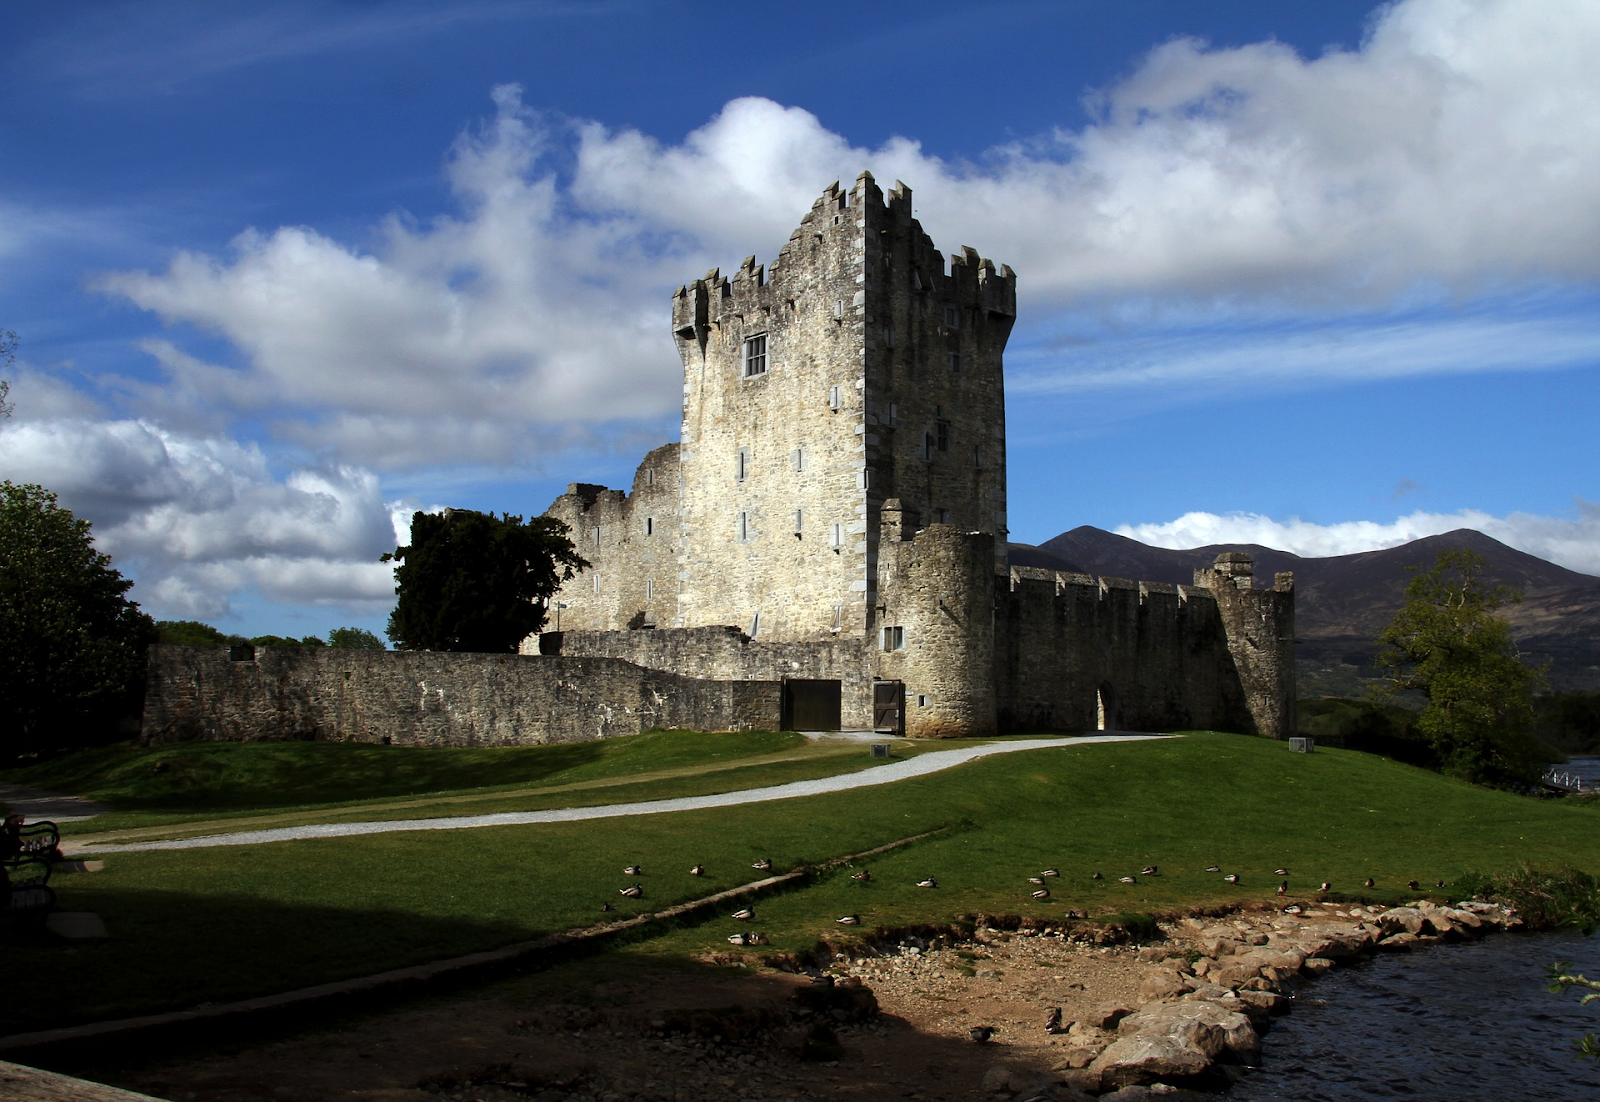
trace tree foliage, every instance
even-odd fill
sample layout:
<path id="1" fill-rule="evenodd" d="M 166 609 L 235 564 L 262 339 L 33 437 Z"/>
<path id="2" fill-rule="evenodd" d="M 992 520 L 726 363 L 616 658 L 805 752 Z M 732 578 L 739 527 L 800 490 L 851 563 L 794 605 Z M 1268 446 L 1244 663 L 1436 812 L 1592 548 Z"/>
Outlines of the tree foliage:
<path id="1" fill-rule="evenodd" d="M 161 644 L 184 645 L 226 645 L 247 642 L 243 636 L 225 634 L 213 626 L 199 621 L 187 620 L 178 621 L 160 620 L 155 623 L 156 641 Z"/>
<path id="2" fill-rule="evenodd" d="M 387 649 L 382 640 L 372 632 L 362 627 L 342 627 L 329 630 L 327 644 L 330 648 L 341 649 L 370 650 L 379 651 Z"/>
<path id="3" fill-rule="evenodd" d="M 0 482 L 0 729 L 0 752 L 8 756 L 94 740 L 135 707 L 144 683 L 146 646 L 156 638 L 153 622 L 125 595 L 133 583 L 112 567 L 110 557 L 95 549 L 88 524 L 57 504 L 56 495 L 38 485 Z"/>
<path id="4" fill-rule="evenodd" d="M 465 510 L 448 510 L 442 514 L 415 513 L 412 518 L 411 544 L 383 557 L 395 561 L 397 603 L 386 632 L 399 649 L 513 653 L 524 638 L 542 627 L 548 602 L 561 584 L 589 564 L 578 556 L 561 521 L 545 517 L 500 516 Z"/>
<path id="5" fill-rule="evenodd" d="M 0 328 L 0 369 L 9 368 L 14 361 L 18 335 L 13 331 Z M 14 405 L 7 401 L 10 384 L 8 380 L 0 377 L 0 417 L 10 417 Z"/>
<path id="6" fill-rule="evenodd" d="M 1535 785 L 1551 757 L 1532 735 L 1535 690 L 1543 681 L 1542 673 L 1523 664 L 1515 649 L 1507 623 L 1496 614 L 1504 605 L 1520 601 L 1521 594 L 1502 585 L 1488 585 L 1482 577 L 1486 560 L 1468 549 L 1442 551 L 1433 567 L 1417 574 L 1407 586 L 1404 605 L 1380 635 L 1377 665 L 1388 673 L 1388 694 L 1416 690 L 1428 701 L 1417 721 L 1417 730 L 1431 745 L 1443 772 L 1477 783 L 1521 790 Z"/>

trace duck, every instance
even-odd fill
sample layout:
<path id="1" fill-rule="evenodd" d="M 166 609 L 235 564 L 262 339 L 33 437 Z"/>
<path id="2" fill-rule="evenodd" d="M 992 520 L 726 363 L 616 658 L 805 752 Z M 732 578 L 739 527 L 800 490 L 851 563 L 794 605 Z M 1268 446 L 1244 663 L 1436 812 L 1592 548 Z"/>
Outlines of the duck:
<path id="1" fill-rule="evenodd" d="M 1138 879 L 1134 876 L 1125 876 L 1120 878 L 1119 877 L 1121 883 L 1126 884 L 1136 884 Z"/>
<path id="2" fill-rule="evenodd" d="M 770 859 L 766 858 L 762 858 L 752 863 L 751 868 L 758 871 L 770 871 L 772 867 L 772 863 Z"/>
<path id="3" fill-rule="evenodd" d="M 703 865 L 698 863 L 690 868 L 689 875 L 696 877 L 702 877 L 707 873 Z"/>
<path id="4" fill-rule="evenodd" d="M 1364 880 L 1364 887 L 1370 889 L 1375 887 L 1375 879 L 1369 877 Z"/>
<path id="5" fill-rule="evenodd" d="M 619 890 L 619 893 L 626 898 L 637 899 L 642 897 L 642 887 L 637 883 Z"/>
<path id="6" fill-rule="evenodd" d="M 1324 894 L 1328 893 L 1331 889 L 1331 883 L 1326 881 L 1325 881 L 1320 884 L 1318 889 L 1319 893 Z"/>
<path id="7" fill-rule="evenodd" d="M 1158 875 L 1158 868 L 1154 865 L 1144 867 L 1141 871 L 1141 874 L 1145 876 L 1154 876 Z"/>
<path id="8" fill-rule="evenodd" d="M 1047 1011 L 1045 1021 L 1045 1033 L 1053 1035 L 1061 1032 L 1062 1012 L 1061 1007 L 1049 1007 Z"/>
<path id="9" fill-rule="evenodd" d="M 749 942 L 748 935 L 741 933 L 736 933 L 727 937 L 727 941 L 731 944 L 737 946 L 746 946 Z"/>
<path id="10" fill-rule="evenodd" d="M 748 922 L 754 918 L 754 911 L 750 908 L 746 907 L 734 912 L 730 917 L 736 920 Z"/>
<path id="11" fill-rule="evenodd" d="M 872 878 L 869 870 L 863 869 L 850 875 L 850 879 L 860 882 L 868 882 Z"/>
<path id="12" fill-rule="evenodd" d="M 1420 886 L 1418 881 L 1412 878 L 1407 885 L 1409 890 L 1414 891 L 1420 890 Z"/>
<path id="13" fill-rule="evenodd" d="M 1240 879 L 1237 874 L 1229 873 L 1222 878 L 1229 884 L 1237 885 Z"/>
<path id="14" fill-rule="evenodd" d="M 1286 880 L 1280 883 L 1276 893 L 1280 897 L 1286 895 L 1288 886 Z"/>
<path id="15" fill-rule="evenodd" d="M 1041 877 L 1034 876 L 1036 877 L 1028 877 L 1027 882 L 1036 885 L 1042 886 L 1045 880 Z"/>
<path id="16" fill-rule="evenodd" d="M 1436 887 L 1443 889 L 1447 886 L 1447 882 L 1445 880 L 1441 879 L 1437 881 Z"/>
<path id="17" fill-rule="evenodd" d="M 602 913 L 614 913 L 615 909 L 613 905 L 608 902 L 602 905 L 601 910 Z"/>
<path id="18" fill-rule="evenodd" d="M 1213 864 L 1206 867 L 1204 871 L 1208 873 L 1217 873 L 1221 872 L 1221 866 Z"/>
<path id="19" fill-rule="evenodd" d="M 998 1031 L 996 1027 L 985 1025 L 971 1027 L 969 1030 L 969 1036 L 975 1043 L 982 1044 L 986 1044 L 993 1036 Z"/>
<path id="20" fill-rule="evenodd" d="M 1053 867 L 1041 871 L 1039 875 L 1043 877 L 1059 877 L 1060 875 L 1059 869 Z"/>
<path id="21" fill-rule="evenodd" d="M 1303 913 L 1303 908 L 1298 904 L 1290 904 L 1284 908 L 1283 913 L 1290 915 L 1297 915 Z"/>
<path id="22" fill-rule="evenodd" d="M 639 876 L 643 874 L 642 866 L 631 864 L 624 867 L 623 871 L 624 875 L 631 876 Z"/>
<path id="23" fill-rule="evenodd" d="M 1039 888 L 1031 893 L 1033 898 L 1040 901 L 1047 900 L 1051 894 L 1049 890 L 1044 888 Z"/>
<path id="24" fill-rule="evenodd" d="M 1094 872 L 1091 879 L 1098 881 L 1104 879 L 1103 874 L 1099 872 Z"/>
<path id="25" fill-rule="evenodd" d="M 929 876 L 917 882 L 916 886 L 923 888 L 938 888 L 938 883 L 935 877 Z"/>
<path id="26" fill-rule="evenodd" d="M 752 932 L 746 936 L 746 944 L 753 946 L 769 945 L 769 939 L 763 932 Z"/>
<path id="27" fill-rule="evenodd" d="M 1287 877 L 1290 871 L 1286 868 L 1279 868 L 1274 870 L 1273 875 L 1277 877 Z"/>
<path id="28" fill-rule="evenodd" d="M 858 926 L 861 922 L 857 915 L 851 914 L 839 917 L 835 920 L 837 924 L 848 926 Z"/>

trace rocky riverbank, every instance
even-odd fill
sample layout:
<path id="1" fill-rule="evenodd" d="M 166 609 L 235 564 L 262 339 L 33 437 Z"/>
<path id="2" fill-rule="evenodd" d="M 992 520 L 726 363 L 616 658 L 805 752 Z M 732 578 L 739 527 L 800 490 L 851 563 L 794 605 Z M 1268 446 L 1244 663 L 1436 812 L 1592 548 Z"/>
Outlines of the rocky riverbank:
<path id="1" fill-rule="evenodd" d="M 1246 1073 L 1274 1016 L 1284 1012 L 1297 985 L 1375 952 L 1397 952 L 1517 925 L 1506 911 L 1487 904 L 1382 908 L 1306 903 L 1296 915 L 1268 906 L 1170 922 L 1150 945 L 1112 944 L 1119 931 L 1088 923 L 1030 926 L 1013 919 L 980 919 L 969 937 L 952 929 L 906 932 L 839 950 L 817 978 L 760 967 L 754 953 L 735 952 L 688 962 L 620 951 L 504 982 L 468 998 L 452 997 L 293 1036 L 251 1041 L 219 1051 L 90 1075 L 178 1102 L 306 1102 L 333 1098 L 398 1102 L 653 1102 L 744 1100 L 799 1102 L 817 1098 L 1071 1102 L 1201 1098 Z"/>

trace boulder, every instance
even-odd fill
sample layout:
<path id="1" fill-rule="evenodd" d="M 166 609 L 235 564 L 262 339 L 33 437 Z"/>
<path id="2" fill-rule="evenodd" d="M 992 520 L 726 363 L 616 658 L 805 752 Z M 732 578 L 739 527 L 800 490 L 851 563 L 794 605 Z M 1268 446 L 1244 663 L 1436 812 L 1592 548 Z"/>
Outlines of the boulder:
<path id="1" fill-rule="evenodd" d="M 1241 1011 L 1256 1021 L 1263 1021 L 1268 1017 L 1281 1015 L 1288 1012 L 1290 1005 L 1290 1000 L 1275 992 L 1240 990 L 1236 995 Z"/>
<path id="2" fill-rule="evenodd" d="M 1385 934 L 1391 934 L 1400 931 L 1415 935 L 1431 931 L 1431 925 L 1418 907 L 1395 907 L 1378 915 L 1375 921 Z"/>
<path id="3" fill-rule="evenodd" d="M 1318 977 L 1336 968 L 1335 962 L 1329 959 L 1320 957 L 1310 957 L 1302 964 L 1302 971 L 1309 976 Z"/>
<path id="4" fill-rule="evenodd" d="M 1253 1063 L 1259 1058 L 1260 1046 L 1259 1035 L 1245 1014 L 1238 1007 L 1204 999 L 1189 999 L 1178 1002 L 1146 1008 L 1119 1024 L 1119 1035 L 1134 1035 L 1155 1033 L 1193 1036 L 1206 1055 L 1214 1059 L 1220 1057 L 1236 1063 Z M 1192 1030 L 1192 1026 L 1205 1027 L 1204 1036 Z"/>
<path id="5" fill-rule="evenodd" d="M 1420 942 L 1418 935 L 1402 931 L 1389 935 L 1378 942 L 1378 948 L 1383 951 L 1394 952 L 1408 952 Z"/>
<path id="6" fill-rule="evenodd" d="M 1114 1042 L 1090 1065 L 1089 1072 L 1098 1075 L 1102 1086 L 1114 1090 L 1129 1086 L 1140 1086 L 1162 1081 L 1201 1080 L 1211 1071 L 1214 1054 L 1222 1049 L 1222 1030 L 1199 1022 L 1188 1022 L 1180 1029 L 1169 1032 L 1133 1033 Z"/>
<path id="7" fill-rule="evenodd" d="M 1177 997 L 1189 990 L 1190 986 L 1181 974 L 1172 969 L 1157 969 L 1149 973 L 1141 982 L 1139 992 L 1141 1000 L 1147 1002 Z"/>

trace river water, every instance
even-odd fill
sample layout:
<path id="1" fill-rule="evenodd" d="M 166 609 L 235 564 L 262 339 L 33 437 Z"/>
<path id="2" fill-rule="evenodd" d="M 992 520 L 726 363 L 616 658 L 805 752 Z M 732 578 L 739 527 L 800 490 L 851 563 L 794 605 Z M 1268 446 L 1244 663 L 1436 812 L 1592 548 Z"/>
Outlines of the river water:
<path id="1" fill-rule="evenodd" d="M 1478 942 L 1436 945 L 1406 954 L 1381 955 L 1366 964 L 1340 970 L 1302 988 L 1289 1016 L 1279 1019 L 1263 1039 L 1262 1067 L 1222 1096 L 1230 1102 L 1364 1102 L 1375 1099 L 1402 1099 L 1415 1102 L 1503 1099 L 1595 1102 L 1600 1096 L 1600 1061 L 1574 1058 L 1574 1039 L 1586 1032 L 1600 1032 L 1600 1001 L 1583 1008 L 1574 993 L 1549 994 L 1545 967 L 1563 959 L 1591 978 L 1600 977 L 1600 938 L 1565 932 L 1535 935 L 1495 935 Z"/>

